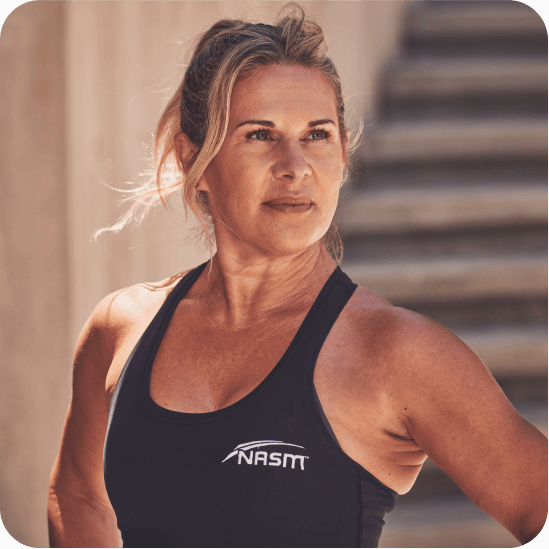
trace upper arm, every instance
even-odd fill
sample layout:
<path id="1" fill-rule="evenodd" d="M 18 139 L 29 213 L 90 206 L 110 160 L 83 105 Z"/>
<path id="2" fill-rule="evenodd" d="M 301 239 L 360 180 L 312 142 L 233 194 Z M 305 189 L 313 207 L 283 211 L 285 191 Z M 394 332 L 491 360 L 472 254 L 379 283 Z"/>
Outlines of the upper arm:
<path id="1" fill-rule="evenodd" d="M 109 502 L 104 485 L 102 463 L 103 446 L 108 422 L 108 406 L 105 391 L 105 381 L 114 353 L 116 335 L 112 323 L 114 297 L 111 295 L 101 301 L 94 311 L 84 327 L 77 343 L 73 367 L 72 396 L 66 418 L 59 453 L 56 460 L 50 481 L 50 489 L 58 494 L 68 494 L 108 506 Z"/>
<path id="2" fill-rule="evenodd" d="M 391 358 L 398 366 L 398 375 L 392 377 L 391 391 L 398 415 L 416 442 L 427 455 L 450 476 L 471 499 L 488 514 L 506 527 L 523 542 L 537 534 L 547 518 L 547 440 L 540 432 L 517 413 L 481 360 L 456 336 L 435 322 L 416 316 L 398 325 Z"/>

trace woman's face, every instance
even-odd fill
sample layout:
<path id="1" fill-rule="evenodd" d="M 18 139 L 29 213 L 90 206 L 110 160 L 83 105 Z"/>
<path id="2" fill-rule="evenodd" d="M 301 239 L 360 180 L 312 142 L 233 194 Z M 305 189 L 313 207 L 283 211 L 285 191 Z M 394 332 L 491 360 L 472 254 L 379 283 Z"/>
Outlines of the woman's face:
<path id="1" fill-rule="evenodd" d="M 199 189 L 207 192 L 214 222 L 218 249 L 228 246 L 236 246 L 251 255 L 283 256 L 302 252 L 323 237 L 329 226 L 335 211 L 345 158 L 339 133 L 335 93 L 329 79 L 318 70 L 296 66 L 268 65 L 235 84 L 230 104 L 230 115 L 227 133 L 221 148 L 204 173 Z"/>

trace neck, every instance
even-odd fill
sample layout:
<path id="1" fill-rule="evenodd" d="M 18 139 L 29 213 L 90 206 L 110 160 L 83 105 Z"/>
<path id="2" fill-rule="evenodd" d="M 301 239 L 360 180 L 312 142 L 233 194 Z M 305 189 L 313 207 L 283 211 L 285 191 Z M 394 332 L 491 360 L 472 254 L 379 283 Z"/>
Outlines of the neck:
<path id="1" fill-rule="evenodd" d="M 208 310 L 208 316 L 218 322 L 235 329 L 243 328 L 268 318 L 273 314 L 310 306 L 336 266 L 322 244 L 318 242 L 303 252 L 295 255 L 278 258 L 264 258 L 247 263 L 234 256 L 218 251 L 212 259 L 211 271 L 206 267 L 200 291 L 203 304 Z"/>

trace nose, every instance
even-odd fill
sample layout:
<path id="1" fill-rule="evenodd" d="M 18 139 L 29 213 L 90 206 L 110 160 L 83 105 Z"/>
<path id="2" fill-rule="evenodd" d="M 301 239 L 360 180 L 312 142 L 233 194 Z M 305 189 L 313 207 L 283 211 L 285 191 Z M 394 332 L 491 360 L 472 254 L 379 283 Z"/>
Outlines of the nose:
<path id="1" fill-rule="evenodd" d="M 299 140 L 289 140 L 281 140 L 276 147 L 278 156 L 273 168 L 273 174 L 276 179 L 291 178 L 294 182 L 298 182 L 312 174 L 312 170 L 310 165 L 303 153 L 302 146 Z"/>

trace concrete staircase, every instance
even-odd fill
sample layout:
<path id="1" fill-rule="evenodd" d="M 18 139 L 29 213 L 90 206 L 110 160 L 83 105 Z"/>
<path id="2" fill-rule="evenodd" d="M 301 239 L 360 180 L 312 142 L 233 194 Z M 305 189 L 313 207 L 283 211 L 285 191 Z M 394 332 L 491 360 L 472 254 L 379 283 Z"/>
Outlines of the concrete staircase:
<path id="1" fill-rule="evenodd" d="M 484 361 L 515 407 L 541 430 L 547 433 L 547 34 L 543 22 L 531 8 L 518 2 L 411 2 L 404 24 L 401 53 L 388 64 L 380 88 L 377 120 L 368 127 L 361 158 L 362 176 L 351 183 L 341 200 L 338 217 L 346 248 L 342 268 L 358 283 L 373 290 L 396 305 L 409 308 L 441 322 L 468 343 Z M 387 531 L 382 538 L 382 546 L 516 546 L 516 540 L 474 506 L 442 471 L 428 460 L 412 492 L 399 498 L 396 511 L 387 517 Z M 453 545 L 441 545 L 443 538 L 432 532 L 451 532 Z"/>

